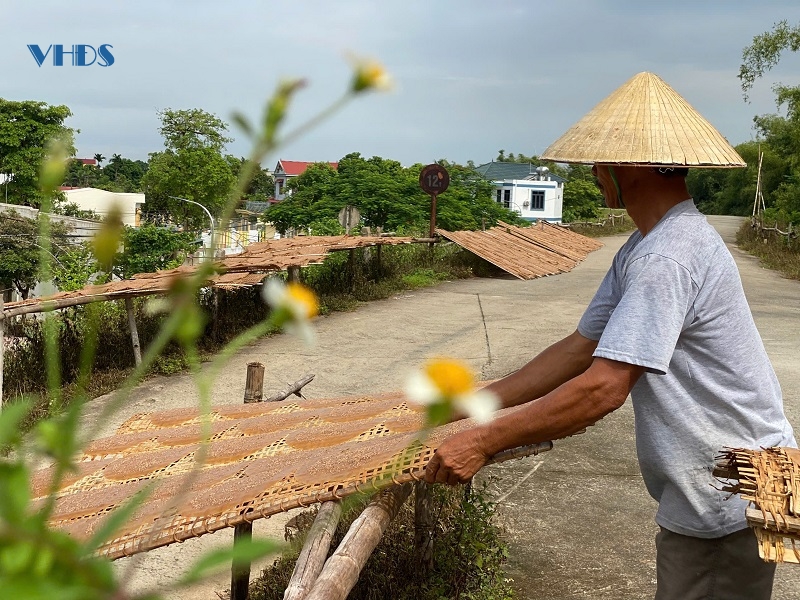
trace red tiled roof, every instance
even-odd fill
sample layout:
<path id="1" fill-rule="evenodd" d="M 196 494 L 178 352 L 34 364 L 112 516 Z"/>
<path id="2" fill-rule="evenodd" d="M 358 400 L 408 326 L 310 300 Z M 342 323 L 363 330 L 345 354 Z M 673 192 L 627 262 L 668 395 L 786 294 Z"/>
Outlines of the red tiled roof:
<path id="1" fill-rule="evenodd" d="M 282 168 L 285 174 L 291 176 L 297 176 L 303 173 L 310 165 L 315 164 L 315 162 L 293 161 L 279 160 L 276 170 L 277 172 L 278 167 Z M 338 162 L 329 162 L 328 164 L 334 169 L 338 169 Z"/>
<path id="2" fill-rule="evenodd" d="M 97 160 L 93 158 L 77 158 L 79 159 L 74 159 L 85 165 L 97 166 Z"/>

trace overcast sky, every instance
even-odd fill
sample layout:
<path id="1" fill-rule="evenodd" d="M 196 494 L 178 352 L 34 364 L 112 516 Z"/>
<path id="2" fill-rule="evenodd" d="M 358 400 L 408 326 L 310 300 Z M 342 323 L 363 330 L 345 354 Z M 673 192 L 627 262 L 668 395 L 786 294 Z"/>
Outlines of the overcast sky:
<path id="1" fill-rule="evenodd" d="M 647 2 L 642 0 L 474 1 L 465 0 L 207 1 L 66 2 L 68 1 L 0 1 L 0 98 L 67 104 L 73 113 L 67 124 L 81 130 L 76 139 L 79 157 L 118 154 L 140 160 L 163 147 L 156 113 L 160 109 L 202 108 L 228 121 L 235 110 L 256 119 L 276 83 L 283 77 L 304 77 L 309 83 L 292 107 L 288 126 L 300 124 L 337 98 L 347 86 L 351 68 L 346 58 L 349 53 L 380 59 L 397 82 L 393 93 L 360 97 L 326 123 L 278 152 L 264 164 L 272 168 L 276 159 L 333 161 L 352 151 L 395 159 L 407 164 L 437 160 L 488 162 L 501 150 L 537 155 L 593 106 L 637 72 L 653 71 L 680 93 L 734 144 L 753 139 L 752 116 L 776 111 L 772 83 L 800 84 L 800 55 L 786 54 L 777 68 L 755 85 L 750 104 L 744 103 L 737 76 L 743 48 L 780 19 L 800 25 L 800 3 L 795 0 L 682 0 Z M 111 67 L 53 67 L 50 55 L 40 68 L 26 45 L 110 44 L 115 61 Z M 242 157 L 250 149 L 245 137 L 232 125 L 229 152 Z"/>

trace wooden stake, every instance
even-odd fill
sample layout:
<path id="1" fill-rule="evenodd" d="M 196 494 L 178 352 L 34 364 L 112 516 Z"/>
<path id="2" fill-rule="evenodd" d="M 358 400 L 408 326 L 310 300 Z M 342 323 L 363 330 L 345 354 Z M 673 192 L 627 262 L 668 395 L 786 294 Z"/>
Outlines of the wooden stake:
<path id="1" fill-rule="evenodd" d="M 247 364 L 247 370 L 244 403 L 251 403 L 260 402 L 263 397 L 263 385 L 265 366 L 255 361 Z M 249 591 L 249 583 L 251 563 L 249 561 L 240 563 L 233 560 L 231 571 L 231 600 L 247 600 Z M 234 547 L 244 540 L 248 541 L 252 539 L 252 522 L 242 522 L 234 526 Z"/>
<path id="2" fill-rule="evenodd" d="M 300 283 L 300 266 L 291 266 L 287 268 L 288 282 L 293 283 Z"/>
<path id="3" fill-rule="evenodd" d="M 142 363 L 140 344 L 135 317 L 133 302 L 132 298 L 128 297 L 124 300 L 125 304 L 128 320 L 132 343 L 135 362 L 137 367 Z"/>
<path id="4" fill-rule="evenodd" d="M 247 366 L 246 384 L 244 398 L 244 403 L 250 403 L 261 402 L 263 397 L 263 384 L 264 380 L 265 366 L 258 362 L 250 362 Z"/>
<path id="5" fill-rule="evenodd" d="M 284 600 L 304 600 L 312 588 L 324 566 L 331 542 L 342 513 L 342 508 L 339 502 L 328 501 L 323 503 L 309 532 L 296 564 L 290 580 L 284 593 Z"/>
<path id="6" fill-rule="evenodd" d="M 344 600 L 356 584 L 361 571 L 369 557 L 379 542 L 382 535 L 391 521 L 397 514 L 402 505 L 411 493 L 413 483 L 409 482 L 401 486 L 393 486 L 377 494 L 371 503 L 353 523 L 345 537 L 335 552 L 328 560 L 306 600 Z"/>
<path id="7" fill-rule="evenodd" d="M 415 560 L 419 573 L 424 576 L 432 570 L 433 564 L 433 544 L 434 520 L 432 513 L 432 498 L 429 485 L 423 481 L 416 481 L 415 486 Z"/>

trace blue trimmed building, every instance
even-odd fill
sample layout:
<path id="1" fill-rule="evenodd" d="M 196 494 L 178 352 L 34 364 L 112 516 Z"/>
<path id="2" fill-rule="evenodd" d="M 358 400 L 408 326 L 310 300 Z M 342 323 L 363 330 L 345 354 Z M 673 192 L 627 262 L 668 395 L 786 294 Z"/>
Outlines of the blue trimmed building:
<path id="1" fill-rule="evenodd" d="M 564 179 L 552 173 L 545 167 L 538 167 L 529 163 L 493 162 L 477 166 L 475 170 L 493 183 L 495 190 L 495 201 L 507 208 L 516 212 L 525 220 L 532 221 L 543 219 L 549 222 L 560 223 L 562 219 Z"/>

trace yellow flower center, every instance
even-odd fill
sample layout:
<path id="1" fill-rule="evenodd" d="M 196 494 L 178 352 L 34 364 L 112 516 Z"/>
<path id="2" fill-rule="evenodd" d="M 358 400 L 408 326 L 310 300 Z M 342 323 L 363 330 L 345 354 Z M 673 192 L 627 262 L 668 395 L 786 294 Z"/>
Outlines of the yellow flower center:
<path id="1" fill-rule="evenodd" d="M 301 284 L 292 282 L 288 284 L 286 292 L 290 300 L 303 306 L 305 311 L 305 318 L 310 319 L 318 315 L 319 311 L 319 304 L 315 293 L 309 288 Z"/>
<path id="2" fill-rule="evenodd" d="M 424 368 L 426 374 L 445 397 L 451 397 L 471 392 L 474 387 L 474 376 L 471 370 L 462 362 L 450 359 L 439 359 L 428 362 Z"/>

